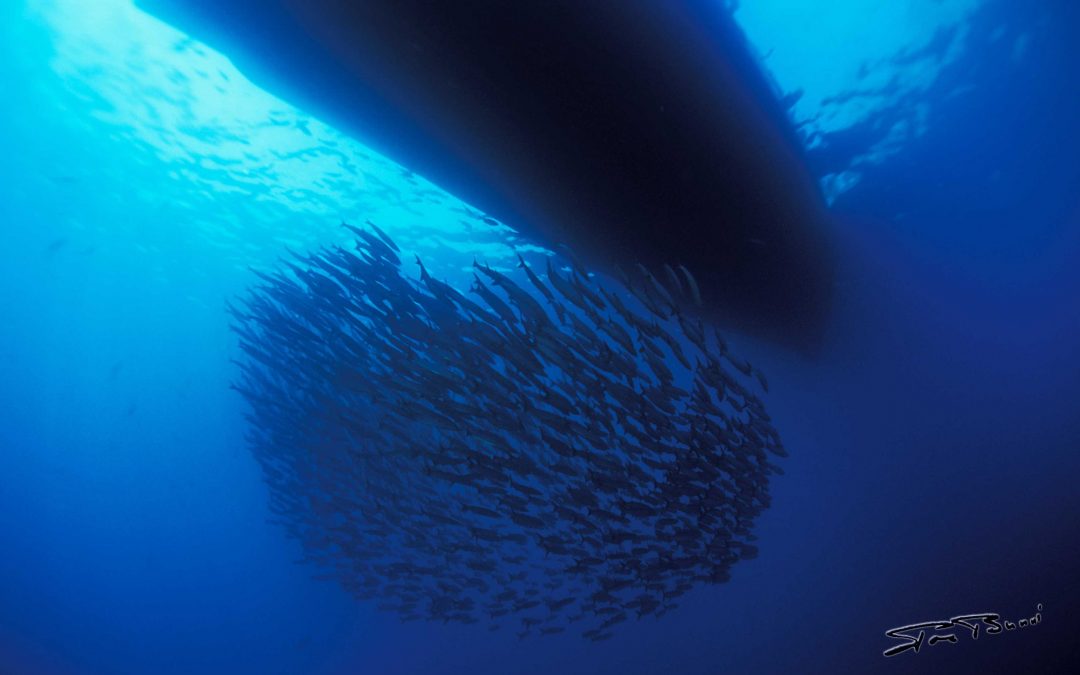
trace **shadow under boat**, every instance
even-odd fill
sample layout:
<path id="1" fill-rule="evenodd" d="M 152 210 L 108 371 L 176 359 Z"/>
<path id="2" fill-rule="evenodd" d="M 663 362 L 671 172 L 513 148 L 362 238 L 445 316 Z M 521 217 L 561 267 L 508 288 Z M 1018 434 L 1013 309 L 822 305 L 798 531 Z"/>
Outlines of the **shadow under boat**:
<path id="1" fill-rule="evenodd" d="M 810 353 L 819 344 L 830 304 L 833 273 L 826 206 L 785 111 L 722 0 L 365 0 L 138 0 L 138 5 L 228 55 L 246 75 L 262 87 L 353 134 L 378 151 L 480 209 L 547 245 L 565 244 L 589 264 L 608 269 L 617 265 L 683 263 L 697 276 L 708 312 L 725 325 Z"/>

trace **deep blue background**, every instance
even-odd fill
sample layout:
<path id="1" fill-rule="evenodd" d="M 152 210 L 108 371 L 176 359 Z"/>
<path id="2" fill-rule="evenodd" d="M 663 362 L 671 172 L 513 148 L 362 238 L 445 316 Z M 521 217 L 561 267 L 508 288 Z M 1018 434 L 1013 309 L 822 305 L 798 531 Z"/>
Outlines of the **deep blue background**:
<path id="1" fill-rule="evenodd" d="M 737 347 L 768 373 L 773 391 L 766 402 L 791 452 L 758 530 L 761 557 L 735 566 L 731 583 L 691 593 L 677 612 L 627 626 L 608 642 L 593 645 L 574 635 L 526 642 L 465 627 L 399 624 L 293 564 L 298 547 L 266 522 L 266 493 L 243 443 L 242 403 L 227 388 L 234 351 L 222 303 L 250 281 L 246 271 L 193 233 L 191 208 L 169 169 L 101 133 L 74 103 L 60 105 L 37 89 L 50 49 L 46 32 L 6 40 L 8 91 L 0 115 L 8 149 L 0 157 L 0 342 L 0 673 L 388 673 L 1061 672 L 1080 661 L 1077 644 L 1080 558 L 1080 349 L 1080 89 L 1076 81 L 1078 11 L 1073 3 L 989 3 L 972 22 L 972 46 L 924 96 L 934 104 L 926 133 L 874 168 L 832 205 L 839 269 L 834 313 L 822 353 L 814 361 L 736 336 Z M 1019 619 L 1032 613 L 1043 603 L 1042 625 L 885 659 L 886 628 L 980 610 Z M 1017 62 L 989 36 L 1000 24 L 1031 35 L 1026 59 Z"/>

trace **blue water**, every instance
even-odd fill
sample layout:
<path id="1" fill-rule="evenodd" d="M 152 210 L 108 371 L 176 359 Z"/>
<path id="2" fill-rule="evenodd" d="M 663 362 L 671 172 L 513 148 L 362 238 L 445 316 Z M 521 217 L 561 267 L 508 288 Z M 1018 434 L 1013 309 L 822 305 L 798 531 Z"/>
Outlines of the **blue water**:
<path id="1" fill-rule="evenodd" d="M 297 564 L 301 547 L 268 521 L 268 493 L 244 440 L 244 404 L 229 387 L 238 351 L 224 306 L 285 253 L 345 240 L 338 222 L 373 219 L 441 276 L 462 279 L 474 256 L 506 265 L 513 249 L 542 256 L 542 250 L 388 158 L 249 84 L 228 60 L 121 1 L 17 0 L 0 4 L 0 139 L 0 499 L 0 673 L 427 673 L 1062 672 L 1079 660 L 1075 608 L 1080 600 L 1080 349 L 1080 90 L 1075 79 L 1077 8 L 1069 2 L 910 3 L 909 14 L 860 16 L 869 3 L 837 3 L 822 15 L 785 13 L 783 3 L 743 0 L 739 14 L 781 89 L 807 92 L 791 113 L 804 126 L 809 158 L 830 196 L 839 266 L 834 306 L 822 353 L 812 360 L 732 333 L 731 343 L 769 375 L 768 408 L 791 453 L 756 529 L 760 557 L 735 565 L 730 583 L 697 589 L 663 619 L 629 623 L 609 641 L 593 645 L 574 634 L 527 641 L 466 626 L 399 622 Z M 1044 605 L 1039 626 L 883 658 L 887 628 L 986 610 L 1014 619 L 1030 615 Z M 814 17 L 833 40 L 795 39 Z M 851 77 L 818 77 L 831 63 Z"/>

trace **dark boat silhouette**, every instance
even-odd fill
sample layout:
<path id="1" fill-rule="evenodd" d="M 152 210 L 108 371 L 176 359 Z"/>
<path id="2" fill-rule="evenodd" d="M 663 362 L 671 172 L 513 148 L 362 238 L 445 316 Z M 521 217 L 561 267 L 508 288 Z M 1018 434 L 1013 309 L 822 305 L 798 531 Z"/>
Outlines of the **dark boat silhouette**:
<path id="1" fill-rule="evenodd" d="M 785 111 L 722 0 L 365 0 L 138 0 L 142 7 L 225 53 L 257 84 L 354 134 L 370 146 L 482 210 L 549 245 L 566 244 L 594 266 L 683 263 L 698 277 L 708 310 L 728 325 L 810 350 L 819 340 L 832 285 L 825 204 Z"/>

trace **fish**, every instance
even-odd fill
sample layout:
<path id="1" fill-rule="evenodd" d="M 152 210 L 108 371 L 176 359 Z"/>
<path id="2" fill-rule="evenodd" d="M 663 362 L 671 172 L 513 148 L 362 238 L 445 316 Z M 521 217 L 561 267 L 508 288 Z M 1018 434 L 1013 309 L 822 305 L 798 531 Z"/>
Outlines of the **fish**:
<path id="1" fill-rule="evenodd" d="M 525 261 L 521 255 L 517 253 L 517 257 L 519 261 L 518 268 L 522 269 L 526 272 L 527 277 L 532 284 L 550 304 L 557 304 L 553 294 Z"/>
<path id="2" fill-rule="evenodd" d="M 370 222 L 364 227 L 347 226 L 357 238 L 353 247 L 330 246 L 307 253 L 290 253 L 275 270 L 252 270 L 252 287 L 226 306 L 239 347 L 235 390 L 246 403 L 247 441 L 268 487 L 271 519 L 301 544 L 304 560 L 357 599 L 405 619 L 470 625 L 510 616 L 522 623 L 521 639 L 562 633 L 570 623 L 581 623 L 586 640 L 608 640 L 628 617 L 666 614 L 675 598 L 700 584 L 727 582 L 732 566 L 757 554 L 753 521 L 770 503 L 767 485 L 788 453 L 753 384 L 769 389 L 763 372 L 730 352 L 713 326 L 683 312 L 681 298 L 697 294 L 687 270 L 665 266 L 664 285 L 646 271 L 634 284 L 592 274 L 573 259 L 567 276 L 548 259 L 545 271 L 532 270 L 518 254 L 518 274 L 474 262 L 471 292 L 434 278 L 418 256 L 419 278 L 404 274 L 399 245 Z"/>
<path id="3" fill-rule="evenodd" d="M 510 300 L 521 312 L 523 316 L 538 324 L 545 324 L 550 322 L 547 313 L 531 294 L 527 293 L 507 277 L 493 270 L 489 266 L 477 264 L 474 260 L 474 268 L 478 270 L 504 291 L 506 292 Z"/>
<path id="4" fill-rule="evenodd" d="M 701 306 L 702 304 L 700 289 L 695 279 L 689 270 L 684 266 L 680 264 L 679 269 L 686 281 L 690 292 L 690 296 L 696 306 Z"/>

